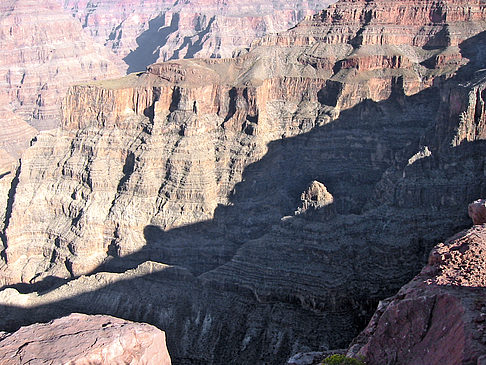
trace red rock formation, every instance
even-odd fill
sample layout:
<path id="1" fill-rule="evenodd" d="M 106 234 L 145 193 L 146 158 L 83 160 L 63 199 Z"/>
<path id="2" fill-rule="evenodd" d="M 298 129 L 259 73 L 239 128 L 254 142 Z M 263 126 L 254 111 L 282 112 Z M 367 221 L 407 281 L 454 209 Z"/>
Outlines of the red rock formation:
<path id="1" fill-rule="evenodd" d="M 484 199 L 479 199 L 468 205 L 468 213 L 472 220 L 475 225 L 480 225 L 486 223 L 486 200 Z"/>
<path id="2" fill-rule="evenodd" d="M 486 314 L 486 260 L 483 253 L 486 248 L 486 228 L 482 226 L 475 226 L 436 246 L 430 255 L 428 265 L 408 284 L 403 287 L 397 295 L 381 303 L 369 325 L 356 340 L 350 351 L 350 355 L 364 355 L 367 364 L 441 364 L 448 365 L 481 363 L 479 360 L 486 351 L 486 342 L 484 337 Z"/>
<path id="3" fill-rule="evenodd" d="M 455 16 L 449 21 L 429 15 L 439 12 L 437 2 L 416 0 L 409 21 L 400 17 L 409 10 L 392 1 L 345 1 L 284 33 L 255 42 L 250 52 L 235 59 L 183 60 L 151 65 L 147 71 L 120 79 L 73 86 L 63 104 L 64 120 L 59 130 L 41 133 L 33 147 L 27 150 L 15 175 L 0 181 L 4 208 L 0 281 L 30 292 L 71 280 L 48 293 L 19 295 L 28 303 L 20 309 L 3 302 L 12 321 L 23 321 L 48 308 L 57 312 L 90 309 L 125 315 L 136 320 L 146 315 L 152 322 L 174 331 L 174 356 L 188 361 L 251 364 L 263 358 L 278 364 L 292 353 L 346 346 L 379 299 L 390 296 L 419 271 L 426 251 L 439 239 L 465 226 L 465 216 L 459 209 L 484 191 L 484 147 L 473 132 L 470 142 L 438 149 L 434 140 L 448 140 L 433 128 L 447 125 L 454 134 L 461 120 L 453 116 L 470 108 L 468 103 L 451 104 L 447 95 L 485 66 L 481 54 L 484 44 L 475 36 L 457 47 L 441 36 L 453 28 L 457 41 L 486 30 L 485 23 Z M 465 13 L 483 14 L 484 4 L 462 5 Z M 311 181 L 323 181 L 332 196 L 333 205 L 323 187 Z M 368 44 L 378 36 L 385 44 Z M 168 302 L 153 292 L 168 293 Z M 439 87 L 445 84 L 449 93 L 441 94 Z M 312 208 L 295 216 L 299 208 Z M 471 41 L 477 48 L 465 47 Z"/>
<path id="4" fill-rule="evenodd" d="M 320 13 L 304 21 L 293 34 L 298 38 L 305 32 L 307 38 L 300 38 L 312 42 L 319 41 L 331 44 L 346 43 L 350 42 L 356 45 L 404 45 L 422 47 L 426 45 L 432 47 L 456 46 L 463 40 L 476 33 L 478 28 L 474 25 L 468 29 L 459 25 L 464 22 L 470 22 L 481 21 L 485 16 L 484 4 L 479 0 L 474 1 L 460 0 L 439 1 L 429 0 L 410 0 L 398 2 L 390 0 L 385 1 L 345 0 L 334 4 Z M 332 26 L 335 32 L 327 34 L 321 30 L 323 26 Z M 450 29 L 442 29 L 442 25 L 448 25 Z M 383 32 L 383 26 L 387 26 L 387 33 Z M 278 42 L 279 38 L 273 39 Z"/>
<path id="5" fill-rule="evenodd" d="M 82 314 L 72 314 L 45 324 L 35 324 L 27 327 L 23 327 L 11 334 L 1 334 L 0 339 L 0 364 L 7 365 L 32 363 L 85 365 L 90 364 L 108 365 L 115 364 L 134 364 L 171 365 L 171 360 L 165 342 L 165 333 L 147 324 L 135 323 L 108 316 L 90 316 Z"/>
<path id="6" fill-rule="evenodd" d="M 56 127 L 60 120 L 60 100 L 71 83 L 120 75 L 123 67 L 109 52 L 93 42 L 84 32 L 79 24 L 69 16 L 55 0 L 49 0 L 40 2 L 29 0 L 9 0 L 0 2 L 0 13 L 0 96 L 3 106 L 0 118 L 2 129 L 0 144 L 14 157 L 18 157 L 30 140 L 36 133 L 36 129 L 41 130 Z M 33 127 L 28 127 L 25 122 L 29 123 Z"/>

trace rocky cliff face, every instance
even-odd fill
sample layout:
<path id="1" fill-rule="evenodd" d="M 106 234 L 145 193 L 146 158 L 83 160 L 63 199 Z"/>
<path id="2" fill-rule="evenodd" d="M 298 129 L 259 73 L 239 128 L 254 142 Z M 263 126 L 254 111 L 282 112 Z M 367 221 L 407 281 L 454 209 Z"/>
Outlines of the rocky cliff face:
<path id="1" fill-rule="evenodd" d="M 477 98 L 481 77 L 485 6 L 481 3 L 418 1 L 407 3 L 388 1 L 341 1 L 289 31 L 254 42 L 249 53 L 234 59 L 186 60 L 154 64 L 147 71 L 120 79 L 71 87 L 63 105 L 63 121 L 60 129 L 41 133 L 10 180 L 3 180 L 4 199 L 2 283 L 16 287 L 2 293 L 3 327 L 15 327 L 24 321 L 76 311 L 101 312 L 156 324 L 167 331 L 169 350 L 178 363 L 281 363 L 288 355 L 306 350 L 344 347 L 366 322 L 377 301 L 393 294 L 419 271 L 432 245 L 469 224 L 463 206 L 486 193 L 482 135 L 481 92 Z"/>
<path id="2" fill-rule="evenodd" d="M 167 351 L 165 341 L 165 333 L 150 325 L 133 323 L 108 316 L 90 316 L 82 314 L 72 314 L 66 317 L 54 320 L 46 324 L 36 324 L 22 328 L 11 334 L 4 333 L 0 334 L 0 342 L 2 349 L 0 356 L 1 363 L 7 365 L 33 362 L 38 363 L 67 363 L 75 365 L 94 364 L 106 365 L 113 364 L 149 364 L 171 365 L 170 357 Z"/>
<path id="3" fill-rule="evenodd" d="M 1 77 L 0 90 L 0 99 L 2 106 L 0 121 L 2 128 L 0 135 L 0 147 L 14 158 L 18 158 L 38 130 L 42 130 L 57 127 L 60 120 L 60 101 L 71 83 L 121 75 L 122 64 L 101 46 L 94 44 L 78 23 L 69 17 L 55 0 L 50 0 L 41 2 L 26 0 L 7 0 L 0 3 L 0 73 Z"/>
<path id="4" fill-rule="evenodd" d="M 131 72 L 145 70 L 146 66 L 158 60 L 163 61 L 171 59 L 200 57 L 230 57 L 235 49 L 248 47 L 255 38 L 270 33 L 286 30 L 308 15 L 327 6 L 332 1 L 298 0 L 290 4 L 284 1 L 254 1 L 250 2 L 243 0 L 234 1 L 194 0 L 181 2 L 144 0 L 119 0 L 115 1 L 99 0 L 94 1 L 78 0 L 63 1 L 64 7 L 76 17 L 98 42 L 107 46 L 123 58 L 128 65 Z"/>
<path id="5" fill-rule="evenodd" d="M 397 295 L 381 303 L 368 326 L 356 340 L 349 353 L 354 355 L 358 353 L 366 358 L 368 364 L 382 364 L 386 363 L 401 364 L 421 363 L 434 364 L 480 364 L 485 361 L 486 339 L 484 338 L 486 310 L 484 299 L 485 289 L 485 262 L 482 254 L 486 241 L 484 225 L 477 225 L 472 228 L 459 234 L 436 246 L 430 255 L 427 266 L 409 283 L 400 290 Z"/>

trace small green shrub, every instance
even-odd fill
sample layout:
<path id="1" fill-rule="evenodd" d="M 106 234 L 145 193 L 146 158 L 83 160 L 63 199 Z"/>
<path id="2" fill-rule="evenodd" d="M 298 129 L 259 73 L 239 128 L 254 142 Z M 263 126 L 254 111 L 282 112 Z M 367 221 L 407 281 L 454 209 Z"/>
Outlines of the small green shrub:
<path id="1" fill-rule="evenodd" d="M 364 362 L 354 358 L 350 358 L 340 354 L 336 354 L 330 356 L 323 360 L 322 365 L 365 365 L 365 363 Z"/>

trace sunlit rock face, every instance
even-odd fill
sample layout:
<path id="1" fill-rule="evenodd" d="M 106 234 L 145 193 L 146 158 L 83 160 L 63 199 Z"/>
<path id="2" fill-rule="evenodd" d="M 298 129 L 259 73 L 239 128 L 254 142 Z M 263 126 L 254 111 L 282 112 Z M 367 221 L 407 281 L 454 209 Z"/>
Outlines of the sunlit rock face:
<path id="1" fill-rule="evenodd" d="M 280 0 L 274 1 L 258 1 L 234 0 L 230 1 L 194 0 L 184 2 L 144 0 L 64 0 L 63 4 L 65 9 L 73 14 L 99 43 L 108 46 L 128 64 L 131 72 L 145 70 L 145 66 L 155 62 L 181 58 L 223 57 L 231 57 L 235 49 L 248 47 L 255 38 L 267 34 L 286 30 L 296 24 L 306 16 L 324 8 L 332 1 L 301 0 L 290 2 Z"/>
<path id="2" fill-rule="evenodd" d="M 32 147 L 27 150 L 16 173 L 0 180 L 4 210 L 1 279 L 4 284 L 16 285 L 18 305 L 2 296 L 4 327 L 75 311 L 105 313 L 156 324 L 167 332 L 169 351 L 178 363 L 230 364 L 281 363 L 295 353 L 344 347 L 365 326 L 378 300 L 393 294 L 420 270 L 432 245 L 468 225 L 467 203 L 485 195 L 483 123 L 481 107 L 484 60 L 484 6 L 480 3 L 417 1 L 404 4 L 391 1 L 341 1 L 285 32 L 255 41 L 249 52 L 234 59 L 183 60 L 152 64 L 146 71 L 120 79 L 73 86 L 65 96 L 61 128 L 40 134 Z"/>
<path id="3" fill-rule="evenodd" d="M 44 324 L 36 324 L 22 328 L 12 334 L 0 333 L 0 342 L 2 349 L 0 360 L 4 365 L 33 362 L 42 363 L 67 363 L 75 365 L 97 364 L 102 365 L 121 364 L 146 365 L 170 365 L 171 361 L 165 345 L 165 333 L 150 325 L 135 323 L 108 316 L 90 316 L 76 313 Z"/>
<path id="4" fill-rule="evenodd" d="M 57 1 L 7 0 L 0 3 L 0 117 L 0 147 L 13 158 L 18 158 L 38 131 L 58 127 L 61 118 L 60 102 L 71 83 L 121 75 L 124 67 L 120 61 L 116 61 L 113 54 L 94 42 L 82 29 L 80 25 L 66 13 Z"/>
<path id="5" fill-rule="evenodd" d="M 475 225 L 479 225 L 484 224 L 486 223 L 486 200 L 484 199 L 479 199 L 468 205 L 468 213 L 472 220 Z"/>
<path id="6" fill-rule="evenodd" d="M 397 295 L 381 303 L 377 311 L 367 327 L 354 342 L 348 354 L 364 356 L 367 364 L 401 363 L 454 364 L 483 363 L 486 344 L 482 335 L 485 329 L 484 318 L 486 314 L 485 292 L 486 276 L 486 264 L 483 253 L 486 243 L 486 231 L 484 226 L 476 225 L 472 228 L 462 232 L 439 244 L 432 250 L 427 264 L 417 276 L 400 290 Z"/>

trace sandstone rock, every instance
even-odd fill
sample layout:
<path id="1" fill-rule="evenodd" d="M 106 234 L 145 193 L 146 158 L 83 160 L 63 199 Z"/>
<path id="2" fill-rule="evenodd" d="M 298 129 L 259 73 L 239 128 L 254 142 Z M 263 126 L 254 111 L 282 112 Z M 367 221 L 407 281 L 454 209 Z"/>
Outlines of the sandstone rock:
<path id="1" fill-rule="evenodd" d="M 296 212 L 296 214 L 300 214 L 312 211 L 321 210 L 325 208 L 331 217 L 335 213 L 335 209 L 331 205 L 333 204 L 334 200 L 333 196 L 328 192 L 324 184 L 317 181 L 313 181 L 306 190 L 301 196 L 301 205 Z M 322 210 L 320 214 L 324 215 Z"/>
<path id="2" fill-rule="evenodd" d="M 428 265 L 409 283 L 402 288 L 397 295 L 388 300 L 375 314 L 369 325 L 356 340 L 350 351 L 349 355 L 364 355 L 367 364 L 381 364 L 385 363 L 402 364 L 416 363 L 439 364 L 459 364 L 480 363 L 486 347 L 483 335 L 485 329 L 484 322 L 486 315 L 485 291 L 486 261 L 481 253 L 486 247 L 486 230 L 481 226 L 475 226 L 436 246 L 430 255 Z"/>
<path id="3" fill-rule="evenodd" d="M 155 324 L 167 330 L 170 353 L 179 363 L 252 364 L 262 359 L 275 364 L 285 362 L 292 354 L 324 348 L 343 348 L 366 324 L 378 301 L 395 293 L 419 271 L 432 244 L 469 224 L 462 208 L 484 193 L 484 145 L 476 139 L 452 146 L 440 131 L 461 123 L 448 108 L 456 108 L 445 95 L 477 76 L 481 69 L 483 42 L 476 42 L 483 27 L 484 3 L 421 1 L 403 3 L 384 1 L 343 1 L 289 31 L 254 42 L 249 52 L 236 59 L 182 60 L 149 66 L 147 71 L 120 79 L 72 86 L 64 100 L 62 128 L 42 133 L 26 152 L 5 190 L 0 281 L 14 286 L 26 303 L 2 302 L 1 327 L 6 328 L 75 311 L 106 313 Z M 334 215 L 324 209 L 293 215 L 311 181 L 323 181 L 333 196 Z M 446 18 L 440 15 L 444 6 L 449 6 Z"/>
<path id="4" fill-rule="evenodd" d="M 66 363 L 79 365 L 86 364 L 172 364 L 166 348 L 164 332 L 150 325 L 131 322 L 108 316 L 90 316 L 82 314 L 72 314 L 68 316 L 54 320 L 46 324 L 34 324 L 30 326 L 21 328 L 17 331 L 0 338 L 0 345 L 2 349 L 0 360 L 1 364 L 48 363 Z"/>
<path id="5" fill-rule="evenodd" d="M 473 221 L 473 224 L 478 225 L 486 223 L 486 200 L 484 199 L 479 199 L 468 205 L 468 213 L 470 217 Z"/>
<path id="6" fill-rule="evenodd" d="M 60 101 L 70 84 L 77 82 L 119 76 L 123 68 L 122 63 L 100 45 L 95 44 L 77 22 L 64 12 L 57 0 L 48 0 L 41 3 L 30 0 L 10 0 L 0 3 L 0 73 L 1 77 L 0 88 L 0 99 L 2 106 L 0 113 L 0 123 L 2 131 L 0 135 L 0 146 L 14 158 L 18 158 L 38 131 L 59 126 L 60 118 Z"/>
<path id="7" fill-rule="evenodd" d="M 180 58 L 203 57 L 221 58 L 230 57 L 236 48 L 248 47 L 254 39 L 265 34 L 283 31 L 291 27 L 308 15 L 327 6 L 331 1 L 294 1 L 291 5 L 284 1 L 265 2 L 260 0 L 251 2 L 242 0 L 227 2 L 208 0 L 193 0 L 185 2 L 124 0 L 111 1 L 103 0 L 90 1 L 80 0 L 63 1 L 64 8 L 73 14 L 100 44 L 107 45 L 130 66 L 129 71 L 143 71 L 146 66 L 158 60 L 163 61 Z"/>

